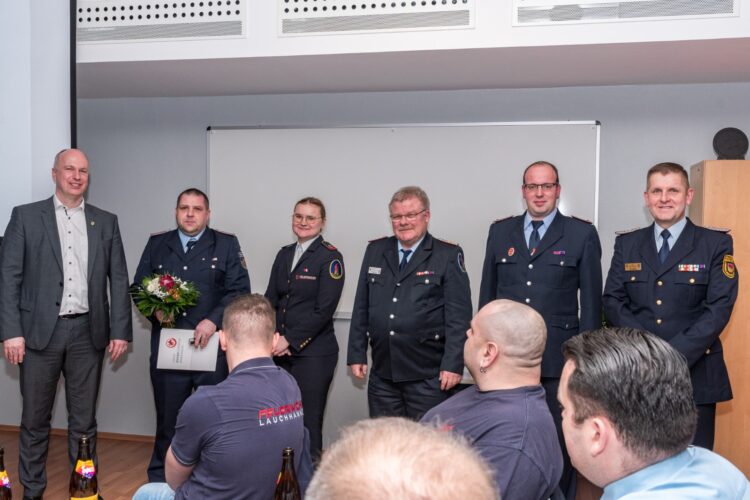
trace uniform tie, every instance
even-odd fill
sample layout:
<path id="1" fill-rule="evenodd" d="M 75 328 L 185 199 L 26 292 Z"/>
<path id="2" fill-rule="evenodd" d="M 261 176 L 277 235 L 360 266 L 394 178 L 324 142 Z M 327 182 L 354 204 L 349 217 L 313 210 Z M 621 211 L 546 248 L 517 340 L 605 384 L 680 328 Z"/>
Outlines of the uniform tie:
<path id="1" fill-rule="evenodd" d="M 662 240 L 662 244 L 658 254 L 661 263 L 663 264 L 666 260 L 669 254 L 670 250 L 668 240 L 671 235 L 667 229 L 664 229 L 661 233 Z"/>
<path id="2" fill-rule="evenodd" d="M 186 244 L 186 252 L 184 253 L 188 254 L 196 244 L 197 242 L 197 240 L 193 238 L 190 238 Z"/>
<path id="3" fill-rule="evenodd" d="M 399 271 L 403 271 L 403 270 L 406 266 L 408 262 L 408 258 L 412 251 L 411 249 L 407 250 L 403 249 L 400 250 L 403 254 L 402 258 L 399 265 Z"/>
<path id="4" fill-rule="evenodd" d="M 533 254 L 540 241 L 539 229 L 542 225 L 544 221 L 538 220 L 533 220 L 531 222 L 533 229 L 529 241 L 529 249 L 533 256 Z"/>

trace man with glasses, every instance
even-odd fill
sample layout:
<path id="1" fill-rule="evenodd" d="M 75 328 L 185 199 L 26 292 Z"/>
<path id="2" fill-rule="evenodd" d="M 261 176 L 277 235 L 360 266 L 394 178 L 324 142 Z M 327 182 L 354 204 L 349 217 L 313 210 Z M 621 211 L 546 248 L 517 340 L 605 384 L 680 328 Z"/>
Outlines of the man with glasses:
<path id="1" fill-rule="evenodd" d="M 430 203 L 426 193 L 418 187 L 407 186 L 394 193 L 389 205 L 390 218 L 394 235 L 371 241 L 366 250 L 358 282 L 350 329 L 347 363 L 355 377 L 363 379 L 368 375 L 367 358 L 368 344 L 372 346 L 372 369 L 369 374 L 368 401 L 370 416 L 403 416 L 418 420 L 429 409 L 446 399 L 449 390 L 460 381 L 463 369 L 463 343 L 472 315 L 469 281 L 461 248 L 433 237 L 427 230 L 430 217 Z"/>
<path id="2" fill-rule="evenodd" d="M 480 308 L 495 299 L 508 299 L 524 303 L 538 311 L 545 320 L 548 334 L 541 367 L 542 383 L 546 392 L 547 403 L 555 421 L 561 446 L 565 451 L 561 428 L 561 417 L 557 394 L 563 364 L 562 343 L 582 331 L 599 328 L 601 324 L 601 299 L 602 285 L 600 241 L 596 230 L 590 222 L 561 214 L 556 206 L 561 190 L 557 168 L 549 162 L 537 161 L 528 166 L 524 172 L 521 191 L 527 207 L 525 214 L 496 221 L 490 227 L 482 275 L 479 304 Z M 568 456 L 564 453 L 565 467 L 561 481 L 561 489 L 570 498 L 574 493 L 574 474 Z"/>

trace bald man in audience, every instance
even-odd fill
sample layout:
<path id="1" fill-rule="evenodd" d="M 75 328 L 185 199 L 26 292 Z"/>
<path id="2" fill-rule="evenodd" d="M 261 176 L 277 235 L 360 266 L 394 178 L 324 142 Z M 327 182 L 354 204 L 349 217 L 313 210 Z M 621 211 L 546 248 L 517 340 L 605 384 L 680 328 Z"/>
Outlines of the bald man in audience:
<path id="1" fill-rule="evenodd" d="M 491 467 L 501 497 L 512 499 L 548 499 L 556 488 L 562 474 L 563 462 L 556 429 L 545 399 L 545 391 L 540 382 L 542 357 L 546 340 L 546 329 L 544 319 L 531 307 L 509 300 L 496 300 L 483 307 L 472 320 L 464 347 L 464 362 L 476 383 L 474 387 L 467 388 L 429 411 L 422 420 L 465 436 Z"/>
<path id="2" fill-rule="evenodd" d="M 399 417 L 383 417 L 358 422 L 343 431 L 341 439 L 326 450 L 305 496 L 306 500 L 359 500 L 382 499 L 415 500 L 453 500 L 457 499 L 498 500 L 491 472 L 475 451 L 460 437 Z"/>

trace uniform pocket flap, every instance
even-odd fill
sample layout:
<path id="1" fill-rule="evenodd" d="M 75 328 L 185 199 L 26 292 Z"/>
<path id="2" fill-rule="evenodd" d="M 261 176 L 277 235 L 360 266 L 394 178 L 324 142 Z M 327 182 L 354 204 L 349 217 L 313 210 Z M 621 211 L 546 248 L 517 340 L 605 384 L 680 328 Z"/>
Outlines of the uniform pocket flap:
<path id="1" fill-rule="evenodd" d="M 705 272 L 677 272 L 675 278 L 675 283 L 682 284 L 693 285 L 698 284 L 703 285 L 707 285 L 709 280 L 709 273 Z"/>
<path id="2" fill-rule="evenodd" d="M 579 321 L 578 317 L 574 316 L 551 316 L 548 322 L 550 327 L 567 330 L 572 329 L 578 330 L 579 326 Z"/>

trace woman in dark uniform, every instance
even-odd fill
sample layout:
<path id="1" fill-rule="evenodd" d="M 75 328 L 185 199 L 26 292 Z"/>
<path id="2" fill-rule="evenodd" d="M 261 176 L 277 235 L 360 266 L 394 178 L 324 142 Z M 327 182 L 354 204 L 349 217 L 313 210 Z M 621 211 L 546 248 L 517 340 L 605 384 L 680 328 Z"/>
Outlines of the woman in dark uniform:
<path id="1" fill-rule="evenodd" d="M 292 219 L 292 229 L 297 238 L 297 242 L 282 248 L 276 256 L 265 295 L 270 300 L 277 312 L 277 330 L 281 336 L 274 353 L 276 363 L 294 376 L 301 390 L 304 415 L 304 424 L 310 433 L 310 453 L 314 461 L 318 458 L 322 445 L 322 425 L 327 396 L 338 358 L 338 345 L 334 332 L 333 316 L 341 295 L 344 282 L 344 271 L 342 254 L 332 245 L 324 240 L 321 235 L 326 219 L 325 207 L 319 199 L 307 196 L 296 203 Z"/>

